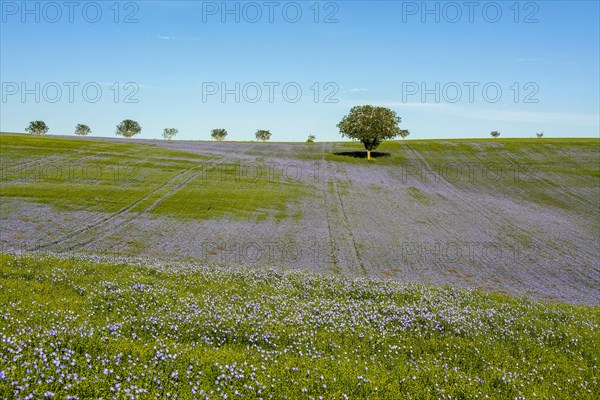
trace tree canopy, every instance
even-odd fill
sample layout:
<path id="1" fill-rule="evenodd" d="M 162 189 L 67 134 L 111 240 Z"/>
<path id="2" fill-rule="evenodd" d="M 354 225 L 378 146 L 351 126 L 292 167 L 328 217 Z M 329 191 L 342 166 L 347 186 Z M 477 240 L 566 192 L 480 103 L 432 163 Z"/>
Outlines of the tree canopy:
<path id="1" fill-rule="evenodd" d="M 36 121 L 31 121 L 25 131 L 30 133 L 31 134 L 44 134 L 48 132 L 49 128 L 45 123 L 44 121 L 38 121 L 40 120 Z"/>
<path id="2" fill-rule="evenodd" d="M 91 134 L 91 130 L 88 125 L 82 124 L 77 124 L 75 130 L 75 134 L 81 136 L 87 136 L 90 132 Z"/>
<path id="3" fill-rule="evenodd" d="M 178 129 L 172 128 L 165 128 L 163 132 L 163 138 L 168 139 L 166 140 L 171 141 L 173 137 L 174 137 L 177 135 L 178 131 Z"/>
<path id="4" fill-rule="evenodd" d="M 211 132 L 211 137 L 216 140 L 219 141 L 220 141 L 224 140 L 228 133 L 226 129 L 218 128 L 220 129 L 213 129 Z"/>
<path id="5" fill-rule="evenodd" d="M 269 140 L 271 136 L 271 134 L 269 130 L 257 130 L 257 132 L 255 134 L 256 139 L 264 142 Z"/>
<path id="6" fill-rule="evenodd" d="M 361 141 L 367 151 L 367 158 L 370 159 L 370 153 L 380 145 L 383 140 L 392 139 L 402 134 L 408 135 L 408 131 L 403 131 L 398 126 L 401 120 L 394 111 L 384 107 L 378 107 L 370 105 L 354 106 L 348 115 L 344 117 L 337 126 L 342 136 Z"/>
<path id="7" fill-rule="evenodd" d="M 117 124 L 116 134 L 128 138 L 130 138 L 140 133 L 142 129 L 138 122 L 128 119 L 122 121 L 118 126 Z"/>

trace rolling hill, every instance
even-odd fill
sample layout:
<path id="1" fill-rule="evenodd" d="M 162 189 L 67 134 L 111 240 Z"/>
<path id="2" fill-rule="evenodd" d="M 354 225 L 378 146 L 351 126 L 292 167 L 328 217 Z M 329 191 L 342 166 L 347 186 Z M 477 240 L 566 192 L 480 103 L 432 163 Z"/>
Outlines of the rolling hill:
<path id="1" fill-rule="evenodd" d="M 2 134 L 1 217 L 3 228 L 0 238 L 3 247 L 27 250 L 157 257 L 168 260 L 190 260 L 235 266 L 267 266 L 354 277 L 371 277 L 410 282 L 456 285 L 536 298 L 597 305 L 600 298 L 600 225 L 600 141 L 587 139 L 528 139 L 397 141 L 384 143 L 369 163 L 357 142 L 313 143 L 200 142 L 50 137 Z"/>
<path id="2" fill-rule="evenodd" d="M 50 137 L 1 133 L 0 218 L 0 398 L 310 398 L 370 399 L 433 398 L 598 398 L 599 288 L 599 141 L 579 139 L 406 141 L 384 143 L 369 163 L 357 143 L 313 143 L 199 142 Z"/>

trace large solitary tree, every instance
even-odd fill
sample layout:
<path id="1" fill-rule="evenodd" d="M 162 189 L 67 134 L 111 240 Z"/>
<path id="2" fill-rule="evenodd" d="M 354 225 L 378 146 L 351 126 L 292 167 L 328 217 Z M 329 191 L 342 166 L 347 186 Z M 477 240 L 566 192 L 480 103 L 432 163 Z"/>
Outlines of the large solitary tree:
<path id="1" fill-rule="evenodd" d="M 38 121 L 31 121 L 25 131 L 31 134 L 44 134 L 48 132 L 49 128 L 45 123 L 44 121 Z"/>
<path id="2" fill-rule="evenodd" d="M 126 138 L 130 138 L 135 135 L 140 133 L 142 129 L 138 122 L 128 119 L 126 119 L 120 123 L 117 127 L 116 131 L 116 135 L 120 135 Z"/>
<path id="3" fill-rule="evenodd" d="M 377 107 L 369 105 L 354 106 L 348 115 L 344 117 L 337 126 L 342 136 L 361 141 L 367 151 L 367 159 L 371 159 L 371 151 L 377 148 L 383 140 L 392 139 L 401 134 L 408 134 L 408 131 L 403 131 L 398 126 L 402 119 L 393 111 L 384 107 Z"/>
<path id="4" fill-rule="evenodd" d="M 500 136 L 500 132 L 498 131 L 493 131 L 489 134 L 494 138 L 496 138 Z"/>

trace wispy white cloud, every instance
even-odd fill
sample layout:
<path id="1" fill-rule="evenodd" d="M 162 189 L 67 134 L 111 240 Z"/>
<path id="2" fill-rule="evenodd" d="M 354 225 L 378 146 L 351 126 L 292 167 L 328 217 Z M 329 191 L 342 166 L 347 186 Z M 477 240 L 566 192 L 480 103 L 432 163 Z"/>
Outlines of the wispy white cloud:
<path id="1" fill-rule="evenodd" d="M 176 37 L 174 36 L 161 35 L 157 35 L 158 38 L 162 40 L 169 40 L 176 39 Z"/>
<path id="2" fill-rule="evenodd" d="M 349 91 L 351 92 L 365 92 L 369 90 L 370 89 L 364 88 L 354 88 Z"/>

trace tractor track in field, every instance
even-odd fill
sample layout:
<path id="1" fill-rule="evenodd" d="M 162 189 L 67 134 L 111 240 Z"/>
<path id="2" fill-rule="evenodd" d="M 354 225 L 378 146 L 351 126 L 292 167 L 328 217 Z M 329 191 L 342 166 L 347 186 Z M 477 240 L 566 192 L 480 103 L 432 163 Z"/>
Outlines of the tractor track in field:
<path id="1" fill-rule="evenodd" d="M 46 156 L 33 160 L 1 169 L 1 175 L 0 175 L 2 179 L 10 179 L 14 178 L 16 173 L 17 174 L 20 172 L 26 171 L 34 167 L 39 167 L 47 165 L 53 162 L 53 160 L 59 161 L 63 159 L 63 157 L 58 155 L 52 155 L 50 156 Z M 88 159 L 95 158 L 105 154 L 104 152 L 100 152 L 90 156 L 86 156 L 72 162 L 65 161 L 58 164 L 61 166 L 66 165 L 70 165 L 79 163 Z M 13 173 L 9 172 L 15 169 L 18 170 Z M 4 176 L 7 171 L 10 176 Z M 69 152 L 67 151 L 62 154 Z"/>
<path id="2" fill-rule="evenodd" d="M 30 167 L 26 167 L 31 164 L 35 164 L 47 159 L 51 158 L 52 159 L 60 159 L 60 157 L 56 155 L 49 155 L 25 162 L 8 166 L 4 167 L 1 168 L 2 174 L 4 174 L 4 172 L 12 171 L 12 170 L 24 167 L 28 168 Z"/>
<path id="3" fill-rule="evenodd" d="M 466 199 L 471 207 L 471 210 L 481 215 L 487 220 L 500 227 L 503 228 L 496 218 L 492 218 L 495 216 L 507 225 L 512 229 L 518 230 L 524 234 L 533 241 L 535 238 L 527 232 L 517 227 L 509 220 L 499 214 L 490 215 L 491 213 L 483 206 L 471 196 L 446 180 L 432 168 L 424 157 L 419 151 L 412 148 L 407 143 L 406 147 L 410 154 L 423 163 L 426 168 L 430 171 L 432 175 L 437 177 L 439 182 L 448 190 L 448 192 L 462 200 Z"/>
<path id="4" fill-rule="evenodd" d="M 227 154 L 226 158 L 211 159 L 200 165 L 191 168 L 186 171 L 190 171 L 198 167 L 202 167 L 197 171 L 184 179 L 184 180 L 168 190 L 168 192 L 163 195 L 142 211 L 134 214 L 131 218 L 124 221 L 118 222 L 112 226 L 108 226 L 109 229 L 97 236 L 92 237 L 91 239 L 67 248 L 72 251 L 74 248 L 86 246 L 94 241 L 118 232 L 124 227 L 132 222 L 140 216 L 146 214 L 151 211 L 162 202 L 169 197 L 173 195 L 191 181 L 196 178 L 210 167 L 214 165 L 215 161 L 222 162 L 229 160 L 235 156 L 239 156 L 245 153 L 254 146 L 251 144 L 239 149 L 235 149 L 231 153 Z"/>
<path id="5" fill-rule="evenodd" d="M 568 187 L 559 184 L 540 177 L 536 174 L 533 178 L 538 182 L 562 194 L 566 197 L 581 205 L 584 208 L 589 211 L 596 213 L 600 213 L 600 202 L 594 205 L 590 205 L 590 202 L 581 196 L 574 193 L 570 191 Z M 519 165 L 518 161 L 512 156 L 505 154 L 501 154 L 502 157 L 514 165 Z"/>
<path id="6" fill-rule="evenodd" d="M 361 272 L 363 276 L 367 276 L 368 273 L 361 259 L 357 244 L 356 239 L 351 229 L 349 224 L 349 220 L 345 209 L 346 207 L 342 198 L 339 188 L 338 183 L 334 181 L 334 186 L 337 197 L 339 202 L 342 219 L 342 223 L 352 243 L 352 247 L 354 251 L 354 258 L 355 263 L 358 263 Z M 356 269 L 355 267 L 352 268 Z"/>
<path id="7" fill-rule="evenodd" d="M 432 175 L 436 176 L 443 185 L 455 196 L 462 200 L 466 200 L 471 207 L 472 210 L 503 230 L 507 227 L 521 234 L 529 239 L 535 246 L 538 251 L 547 247 L 547 245 L 527 231 L 519 227 L 501 213 L 492 213 L 486 207 L 482 205 L 468 193 L 456 187 L 446 180 L 433 169 L 422 155 L 417 150 L 413 149 L 407 143 L 407 148 L 411 154 L 423 162 L 426 167 L 431 171 Z M 575 260 L 569 255 L 562 254 L 571 263 L 575 263 L 582 260 Z M 583 255 L 586 261 L 593 265 L 598 261 L 590 259 L 587 255 Z"/>
<path id="8" fill-rule="evenodd" d="M 332 227 L 336 227 L 336 221 L 342 229 L 344 239 L 339 240 L 340 242 L 347 241 L 352 249 L 350 252 L 352 260 L 351 272 L 356 276 L 367 276 L 368 273 L 361 259 L 356 240 L 349 224 L 349 220 L 346 212 L 344 202 L 340 190 L 337 177 L 331 182 L 324 181 L 323 192 L 323 200 L 329 235 L 330 246 L 332 247 L 336 268 L 340 270 L 340 256 L 338 250 L 341 248 L 336 245 L 338 241 L 335 237 Z M 338 218 L 334 220 L 330 211 L 332 205 L 337 210 Z M 350 180 L 344 169 L 344 174 L 348 183 Z M 330 193 L 329 186 L 331 183 L 333 193 Z M 332 146 L 330 143 L 328 151 L 332 151 Z M 343 170 L 337 166 L 337 171 Z M 325 151 L 323 146 L 323 152 Z"/>
<path id="9" fill-rule="evenodd" d="M 175 193 L 208 168 L 217 162 L 222 162 L 229 159 L 233 156 L 242 154 L 251 148 L 253 145 L 247 145 L 242 148 L 237 148 L 231 152 L 224 158 L 213 158 L 200 164 L 191 167 L 180 172 L 139 199 L 123 208 L 117 212 L 104 217 L 97 221 L 62 237 L 37 247 L 32 250 L 39 250 L 47 248 L 75 238 L 75 242 L 61 247 L 62 251 L 71 251 L 88 245 L 107 236 L 115 233 L 131 222 L 150 211 L 167 198 Z M 131 213 L 131 218 L 126 218 L 122 221 L 117 220 L 118 217 L 126 215 L 133 209 L 164 188 L 168 188 L 168 191 L 150 205 L 140 212 Z M 87 238 L 77 240 L 77 236 L 87 233 L 93 229 L 99 229 L 104 231 L 93 233 Z M 187 174 L 187 176 L 180 183 L 174 183 Z M 174 186 L 169 189 L 172 184 Z"/>
<path id="10" fill-rule="evenodd" d="M 339 261 L 338 248 L 336 243 L 335 238 L 332 232 L 332 225 L 331 220 L 332 220 L 330 208 L 327 201 L 328 195 L 328 182 L 324 178 L 323 185 L 320 189 L 322 193 L 323 208 L 327 224 L 330 254 L 331 253 L 334 266 L 334 270 L 339 274 L 344 275 L 340 268 Z M 325 144 L 321 146 L 322 152 L 322 159 L 325 166 Z"/>
<path id="11" fill-rule="evenodd" d="M 325 187 L 321 189 L 322 193 L 323 208 L 324 210 L 327 225 L 329 244 L 329 249 L 334 266 L 334 270 L 339 274 L 343 275 L 340 269 L 337 246 L 332 230 L 330 211 L 327 202 L 327 193 L 328 189 Z"/>
<path id="12" fill-rule="evenodd" d="M 89 224 L 83 227 L 49 242 L 39 245 L 28 250 L 35 251 L 44 249 L 70 239 L 115 218 L 129 211 L 153 194 L 179 177 L 189 171 L 189 169 L 180 172 L 171 178 L 166 182 L 155 188 L 134 202 L 128 205 L 116 212 L 100 218 Z"/>
<path id="13" fill-rule="evenodd" d="M 540 178 L 536 178 L 540 182 L 549 187 L 553 189 L 574 201 L 579 204 L 585 209 L 592 212 L 597 214 L 600 213 L 600 198 L 598 194 L 596 196 L 596 204 L 592 204 L 580 195 L 573 193 L 570 189 L 565 186 L 558 184 L 549 183 L 548 180 Z"/>
<path id="14" fill-rule="evenodd" d="M 208 167 L 213 165 L 215 163 L 209 164 L 213 159 L 211 159 L 205 166 L 195 173 L 185 179 L 180 183 L 176 185 L 147 208 L 142 213 L 147 213 L 151 211 L 162 202 L 166 199 L 174 194 L 202 173 L 205 172 Z M 225 161 L 229 159 L 233 156 L 238 156 L 242 155 L 252 148 L 254 145 L 248 145 L 243 147 L 240 152 L 238 149 L 233 150 L 225 159 L 219 159 L 220 162 Z"/>
<path id="15" fill-rule="evenodd" d="M 379 251 L 383 253 L 393 253 L 393 258 L 383 263 L 378 255 L 374 260 L 368 261 L 372 267 L 370 271 L 377 273 L 383 273 L 401 265 L 405 272 L 409 274 L 425 270 L 431 266 L 433 262 L 423 257 L 416 256 L 408 258 L 404 251 L 404 246 L 413 243 L 414 229 L 419 231 L 419 226 L 409 225 L 403 230 L 397 230 L 399 219 L 406 223 L 406 219 L 402 219 L 402 215 L 398 213 L 402 206 L 398 201 L 394 191 L 403 191 L 407 195 L 407 184 L 403 182 L 400 187 L 396 186 L 399 182 L 397 177 L 392 175 L 392 179 L 397 181 L 387 181 L 388 176 L 383 175 L 390 172 L 386 169 L 374 169 L 375 165 L 367 165 L 363 167 L 368 181 L 378 186 L 393 191 L 382 194 L 380 190 L 373 190 L 369 187 L 364 195 L 368 197 L 372 203 L 377 205 L 378 210 L 369 219 L 371 231 L 378 231 L 383 227 L 384 232 L 393 232 L 398 235 L 391 243 L 392 252 L 384 248 Z M 427 211 L 416 213 L 412 210 L 410 218 L 422 221 L 425 218 L 428 222 L 428 226 L 436 227 L 435 232 L 427 231 L 426 235 L 433 242 L 440 242 L 439 235 L 441 230 L 449 237 L 454 236 L 446 224 L 437 224 Z M 368 246 L 372 248 L 379 243 L 372 243 Z"/>

